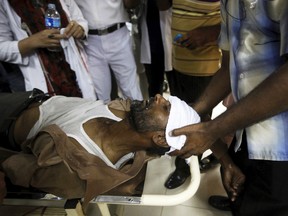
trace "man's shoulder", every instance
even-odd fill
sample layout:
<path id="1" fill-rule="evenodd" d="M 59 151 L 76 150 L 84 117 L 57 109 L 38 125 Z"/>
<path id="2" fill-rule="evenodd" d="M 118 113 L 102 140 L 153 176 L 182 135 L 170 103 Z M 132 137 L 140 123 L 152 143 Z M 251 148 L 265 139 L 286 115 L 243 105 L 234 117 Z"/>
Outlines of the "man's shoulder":
<path id="1" fill-rule="evenodd" d="M 115 99 L 107 104 L 108 107 L 111 112 L 118 117 L 123 119 L 124 118 L 126 117 L 128 112 L 130 111 L 131 100 L 129 99 Z"/>
<path id="2" fill-rule="evenodd" d="M 122 99 L 118 98 L 120 99 L 116 99 L 108 103 L 108 106 L 110 110 L 111 108 L 116 110 L 128 112 L 130 111 L 130 106 L 132 101 L 129 99 Z"/>

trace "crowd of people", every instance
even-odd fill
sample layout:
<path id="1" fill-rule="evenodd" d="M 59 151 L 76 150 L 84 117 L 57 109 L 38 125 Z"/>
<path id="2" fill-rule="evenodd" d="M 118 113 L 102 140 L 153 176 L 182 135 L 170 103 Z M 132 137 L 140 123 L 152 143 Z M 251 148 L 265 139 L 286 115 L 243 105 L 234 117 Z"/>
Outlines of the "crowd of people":
<path id="1" fill-rule="evenodd" d="M 28 147 L 20 144 L 28 139 L 36 152 L 42 149 L 33 143 L 41 143 L 60 128 L 38 128 L 37 130 L 32 127 L 42 113 L 42 105 L 61 97 L 55 106 L 64 102 L 68 111 L 73 103 L 76 107 L 72 113 L 80 111 L 83 101 L 91 101 L 99 107 L 104 107 L 117 97 L 132 101 L 133 112 L 130 117 L 130 109 L 119 117 L 119 111 L 112 109 L 115 116 L 110 116 L 101 110 L 101 119 L 79 119 L 87 134 L 94 138 L 94 142 L 100 145 L 105 156 L 100 157 L 109 167 L 103 171 L 121 177 L 121 173 L 114 173 L 109 169 L 123 156 L 133 151 L 146 150 L 158 144 L 166 150 L 168 137 L 163 136 L 163 132 L 168 122 L 168 117 L 173 105 L 173 100 L 166 100 L 162 97 L 165 81 L 169 84 L 170 95 L 182 100 L 197 112 L 201 119 L 200 123 L 182 125 L 182 128 L 172 128 L 170 136 L 186 135 L 186 141 L 183 147 L 169 154 L 175 156 L 176 170 L 167 179 L 164 186 L 171 189 L 181 186 L 190 174 L 184 159 L 194 155 L 199 155 L 200 168 L 203 172 L 213 163 L 220 163 L 222 181 L 228 198 L 218 197 L 209 200 L 214 207 L 231 210 L 234 216 L 267 215 L 284 216 L 288 215 L 288 202 L 285 170 L 288 166 L 288 149 L 287 116 L 288 102 L 284 93 L 288 88 L 288 71 L 287 54 L 288 50 L 287 23 L 288 2 L 283 0 L 119 0 L 21 0 L 0 0 L 0 91 L 5 93 L 30 92 L 37 88 L 46 98 L 34 108 L 34 114 L 24 113 L 27 107 L 23 110 L 25 122 L 32 121 L 31 126 L 22 131 L 17 128 L 24 120 L 14 122 L 7 126 L 5 116 L 1 116 L 0 134 L 12 125 L 15 136 L 13 140 L 24 150 Z M 121 126 L 127 134 L 142 138 L 137 143 L 143 146 L 115 156 L 112 150 L 104 146 L 111 141 L 103 138 L 107 131 Z M 81 171 L 71 162 L 69 167 L 76 170 L 75 182 L 80 186 L 71 196 L 84 196 L 89 200 L 97 189 L 86 186 Z M 54 4 L 61 18 L 61 29 L 46 29 L 45 24 L 45 13 L 48 4 Z M 231 102 L 224 113 L 211 120 L 213 108 L 228 97 Z M 90 146 L 91 141 L 87 146 L 77 139 L 66 141 L 79 150 L 83 147 L 87 152 L 95 154 L 95 148 Z M 94 134 L 88 127 L 99 128 L 104 125 L 108 128 L 106 132 Z M 34 186 L 45 190 L 46 185 L 38 185 L 39 174 L 34 179 Z M 1 169 L 11 172 L 11 168 L 7 168 L 12 159 L 8 158 Z M 213 154 L 203 159 L 202 154 L 210 148 Z M 65 192 L 58 189 L 64 185 L 59 185 L 53 192 L 66 196 Z M 55 157 L 64 157 L 60 146 Z M 28 179 L 23 179 L 21 185 L 27 185 Z M 142 82 L 146 82 L 147 89 L 143 89 Z M 233 134 L 233 141 L 225 139 Z M 6 101 L 10 97 L 1 94 Z M 51 163 L 48 157 L 43 163 Z M 4 180 L 4 175 L 0 171 L 0 178 Z M 154 140 L 153 136 L 159 138 L 159 143 Z M 151 111 L 148 119 L 146 109 Z M 0 115 L 10 114 L 7 110 Z M 139 75 L 145 73 L 145 80 Z M 140 103 L 143 99 L 154 98 Z M 87 193 L 88 187 L 94 192 Z M 58 161 L 60 169 L 64 165 Z M 128 105 L 122 101 L 121 106 Z M 132 29 L 128 26 L 132 21 Z M 146 127 L 154 128 L 149 131 Z"/>

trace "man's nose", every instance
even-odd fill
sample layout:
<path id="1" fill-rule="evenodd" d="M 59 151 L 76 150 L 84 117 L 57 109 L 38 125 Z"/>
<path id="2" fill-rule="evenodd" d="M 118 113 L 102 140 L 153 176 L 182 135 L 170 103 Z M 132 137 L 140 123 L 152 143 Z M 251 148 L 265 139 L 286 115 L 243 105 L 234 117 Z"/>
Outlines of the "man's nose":
<path id="1" fill-rule="evenodd" d="M 162 95 L 158 94 L 156 94 L 154 98 L 156 102 L 159 102 L 157 103 L 161 102 L 162 98 L 163 98 Z"/>
<path id="2" fill-rule="evenodd" d="M 158 94 L 156 94 L 155 97 L 155 102 L 158 104 L 162 104 L 168 102 L 169 103 L 162 95 Z"/>

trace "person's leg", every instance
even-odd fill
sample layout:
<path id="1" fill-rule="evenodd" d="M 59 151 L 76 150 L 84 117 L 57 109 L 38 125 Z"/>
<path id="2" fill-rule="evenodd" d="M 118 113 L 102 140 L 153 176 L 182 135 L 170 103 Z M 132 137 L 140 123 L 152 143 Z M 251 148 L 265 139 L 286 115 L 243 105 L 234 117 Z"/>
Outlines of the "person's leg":
<path id="1" fill-rule="evenodd" d="M 173 189 L 178 187 L 182 185 L 190 175 L 190 168 L 188 164 L 186 163 L 185 159 L 179 158 L 181 157 L 176 157 L 175 162 L 176 169 L 175 170 L 168 178 L 165 183 L 164 186 L 169 189 Z"/>
<path id="2" fill-rule="evenodd" d="M 148 87 L 149 97 L 152 97 L 156 95 L 157 94 L 163 94 L 163 90 L 164 74 L 164 63 L 163 58 L 161 61 L 161 56 L 157 55 L 158 56 L 158 60 L 155 55 L 152 54 L 152 59 L 151 64 L 145 64 L 145 71 L 147 78 L 148 83 Z"/>
<path id="3" fill-rule="evenodd" d="M 166 77 L 168 82 L 170 93 L 170 95 L 174 96 L 178 95 L 178 90 L 179 92 L 178 88 L 179 89 L 177 81 L 176 74 L 175 70 L 174 69 L 171 71 L 166 72 Z"/>
<path id="4" fill-rule="evenodd" d="M 109 59 L 109 63 L 117 81 L 118 86 L 123 94 L 124 98 L 129 98 L 135 100 L 143 100 L 142 94 L 140 88 L 139 79 L 136 71 L 136 67 L 135 60 L 133 54 L 131 37 L 127 28 L 125 26 L 120 29 L 110 34 L 109 35 L 110 39 L 106 40 L 105 47 L 107 55 Z"/>
<path id="5" fill-rule="evenodd" d="M 178 97 L 188 103 L 192 103 L 195 102 L 204 91 L 210 82 L 210 81 L 212 78 L 212 76 L 191 76 L 178 72 L 177 73 L 178 81 L 181 85 L 181 88 L 182 94 Z"/>
<path id="6" fill-rule="evenodd" d="M 96 94 L 98 99 L 106 102 L 110 101 L 111 85 L 111 75 L 105 52 L 103 48 L 103 40 L 105 36 L 103 36 L 89 35 L 88 40 L 88 46 L 87 44 L 86 49 L 88 60 L 89 70 L 92 78 Z"/>

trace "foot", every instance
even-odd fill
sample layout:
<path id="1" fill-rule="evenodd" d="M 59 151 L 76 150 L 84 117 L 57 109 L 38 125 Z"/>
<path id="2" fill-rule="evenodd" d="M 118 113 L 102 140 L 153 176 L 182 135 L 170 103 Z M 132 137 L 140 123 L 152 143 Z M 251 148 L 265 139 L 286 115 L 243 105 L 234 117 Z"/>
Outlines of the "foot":
<path id="1" fill-rule="evenodd" d="M 206 157 L 201 160 L 200 159 L 199 165 L 200 171 L 203 172 L 207 171 L 207 170 L 216 165 L 219 163 L 218 159 L 212 154 L 210 154 L 210 155 Z"/>
<path id="2" fill-rule="evenodd" d="M 178 170 L 176 169 L 169 177 L 166 181 L 164 185 L 165 187 L 169 189 L 173 189 L 178 187 L 182 185 L 190 175 L 190 172 L 188 175 L 187 173 L 180 170 Z"/>
<path id="3" fill-rule="evenodd" d="M 229 198 L 224 196 L 223 196 L 213 195 L 215 196 L 210 196 L 208 200 L 208 203 L 213 207 L 220 210 L 227 211 L 231 211 L 231 202 Z"/>

